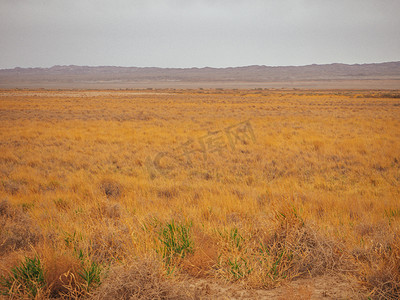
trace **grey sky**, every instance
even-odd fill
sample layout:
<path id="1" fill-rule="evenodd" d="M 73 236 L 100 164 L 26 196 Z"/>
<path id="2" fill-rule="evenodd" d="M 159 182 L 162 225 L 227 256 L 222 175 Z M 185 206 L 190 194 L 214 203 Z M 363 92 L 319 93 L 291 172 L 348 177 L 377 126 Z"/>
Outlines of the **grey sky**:
<path id="1" fill-rule="evenodd" d="M 255 65 L 289 65 L 320 64 L 336 62 L 353 63 L 400 61 L 400 0 L 236 0 L 58 0 L 0 0 L 0 68 L 27 67 L 47 67 L 55 65 L 93 65 L 180 67 L 217 67 Z"/>

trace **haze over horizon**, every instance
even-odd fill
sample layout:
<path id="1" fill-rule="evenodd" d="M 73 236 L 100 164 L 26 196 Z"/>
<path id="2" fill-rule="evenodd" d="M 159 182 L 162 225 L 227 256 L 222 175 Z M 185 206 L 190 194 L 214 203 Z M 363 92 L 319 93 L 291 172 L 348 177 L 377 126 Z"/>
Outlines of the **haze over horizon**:
<path id="1" fill-rule="evenodd" d="M 356 64 L 400 61 L 400 20 L 397 15 L 400 10 L 400 1 L 391 0 L 385 1 L 372 0 L 338 1 L 295 0 L 276 1 L 178 0 L 137 0 L 133 1 L 121 0 L 110 2 L 103 0 L 89 0 L 77 2 L 61 0 L 20 1 L 0 0 L 0 33 L 2 40 L 0 51 L 0 69 L 19 67 L 51 67 L 57 65 L 183 68 L 202 67 L 232 67 L 256 65 L 275 66 L 296 66 L 337 63 Z"/>

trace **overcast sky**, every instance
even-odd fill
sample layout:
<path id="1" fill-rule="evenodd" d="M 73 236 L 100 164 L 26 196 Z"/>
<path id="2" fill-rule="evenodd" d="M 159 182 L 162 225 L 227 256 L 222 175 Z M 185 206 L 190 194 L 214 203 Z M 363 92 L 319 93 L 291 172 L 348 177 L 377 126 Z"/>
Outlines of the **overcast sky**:
<path id="1" fill-rule="evenodd" d="M 0 0 L 0 68 L 29 67 L 49 67 L 55 65 L 107 65 L 130 66 L 185 67 L 218 67 L 256 65 L 291 65 L 322 64 L 335 62 L 350 63 L 360 63 L 394 61 L 400 61 L 400 0 L 192 0 Z"/>

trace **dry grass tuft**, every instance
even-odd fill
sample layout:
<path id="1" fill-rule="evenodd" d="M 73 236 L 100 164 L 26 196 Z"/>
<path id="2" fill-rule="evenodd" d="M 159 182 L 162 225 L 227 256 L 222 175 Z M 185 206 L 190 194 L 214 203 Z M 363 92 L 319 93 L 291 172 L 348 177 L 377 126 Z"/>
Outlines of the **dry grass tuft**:
<path id="1" fill-rule="evenodd" d="M 99 186 L 100 189 L 105 196 L 109 198 L 119 198 L 121 195 L 123 191 L 123 189 L 122 185 L 115 180 L 107 178 L 100 181 Z"/>
<path id="2" fill-rule="evenodd" d="M 171 279 L 166 278 L 160 264 L 154 261 L 148 260 L 143 260 L 139 261 L 135 261 L 121 265 L 116 265 L 112 267 L 101 285 L 95 293 L 92 299 L 193 299 L 192 293 L 180 283 L 176 282 Z"/>
<path id="3" fill-rule="evenodd" d="M 120 204 L 118 203 L 107 204 L 103 209 L 104 209 L 104 215 L 111 219 L 117 219 L 121 217 L 122 213 L 122 209 Z"/>
<path id="4" fill-rule="evenodd" d="M 205 277 L 212 276 L 212 270 L 217 266 L 218 262 L 218 242 L 209 236 L 203 233 L 199 230 L 194 230 L 194 244 L 195 246 L 194 253 L 187 256 L 182 262 L 180 266 L 182 271 L 194 277 L 199 278 Z"/>
<path id="5" fill-rule="evenodd" d="M 18 182 L 13 180 L 9 180 L 5 181 L 2 181 L 2 186 L 5 192 L 11 195 L 15 195 L 16 194 L 20 191 L 22 186 L 21 183 Z"/>
<path id="6" fill-rule="evenodd" d="M 93 217 L 100 218 L 105 218 L 112 219 L 116 220 L 121 218 L 122 214 L 122 207 L 119 203 L 110 201 L 109 199 L 108 201 L 101 201 L 98 205 L 98 206 L 92 209 L 91 212 L 93 216 Z"/>
<path id="7" fill-rule="evenodd" d="M 320 275 L 329 270 L 334 270 L 345 264 L 349 269 L 349 260 L 345 260 L 346 256 L 343 247 L 321 235 L 306 222 L 300 215 L 297 209 L 293 206 L 286 206 L 281 210 L 276 212 L 276 222 L 277 226 L 271 240 L 267 243 L 272 245 L 272 249 L 278 253 L 281 251 L 288 251 L 293 255 L 292 268 L 293 277 L 306 276 L 315 276 Z"/>
<path id="8" fill-rule="evenodd" d="M 166 188 L 162 188 L 158 189 L 157 193 L 158 197 L 168 199 L 173 199 L 173 198 L 178 196 L 179 192 L 176 187 L 168 187 Z"/>
<path id="9" fill-rule="evenodd" d="M 3 254 L 7 252 L 23 249 L 27 249 L 31 246 L 37 244 L 43 237 L 40 229 L 28 215 L 20 209 L 12 207 L 7 200 L 2 200 L 0 203 L 0 254 Z"/>
<path id="10" fill-rule="evenodd" d="M 104 221 L 103 227 L 104 226 L 108 227 L 106 229 L 101 227 L 99 228 L 93 228 L 90 237 L 91 243 L 90 250 L 93 254 L 95 260 L 99 262 L 109 262 L 123 259 L 129 252 L 132 241 L 132 237 L 130 236 L 130 232 L 125 226 L 118 222 L 112 222 Z"/>
<path id="11" fill-rule="evenodd" d="M 10 207 L 9 201 L 5 199 L 2 199 L 0 202 L 0 216 L 4 217 L 9 213 Z"/>
<path id="12" fill-rule="evenodd" d="M 394 241 L 385 247 L 382 244 L 379 248 L 375 246 L 373 250 L 367 251 L 370 255 L 367 263 L 362 264 L 362 269 L 360 278 L 363 283 L 370 291 L 370 296 L 381 299 L 400 299 L 400 237 L 397 235 Z"/>
<path id="13" fill-rule="evenodd" d="M 82 294 L 81 288 L 78 281 L 74 282 L 70 282 L 65 278 L 71 274 L 77 274 L 80 268 L 80 264 L 79 260 L 68 252 L 58 250 L 50 248 L 42 248 L 42 252 L 41 255 L 46 259 L 44 262 L 44 272 L 45 276 L 47 293 L 50 297 L 55 298 L 62 296 L 71 295 L 71 292 L 74 291 L 72 294 Z"/>

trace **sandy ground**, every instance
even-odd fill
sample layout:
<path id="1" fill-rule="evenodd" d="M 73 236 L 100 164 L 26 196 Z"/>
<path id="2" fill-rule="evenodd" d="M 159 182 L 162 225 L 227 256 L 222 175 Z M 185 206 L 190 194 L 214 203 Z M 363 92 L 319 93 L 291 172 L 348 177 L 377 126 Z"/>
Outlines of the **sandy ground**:
<path id="1" fill-rule="evenodd" d="M 277 288 L 268 290 L 260 289 L 248 289 L 235 285 L 225 285 L 214 281 L 204 280 L 191 281 L 191 289 L 194 289 L 197 299 L 277 299 L 281 300 L 290 299 L 294 300 L 299 299 L 362 299 L 360 289 L 355 282 L 350 282 L 348 277 L 334 275 L 326 275 L 309 279 L 300 279 L 285 284 Z"/>

